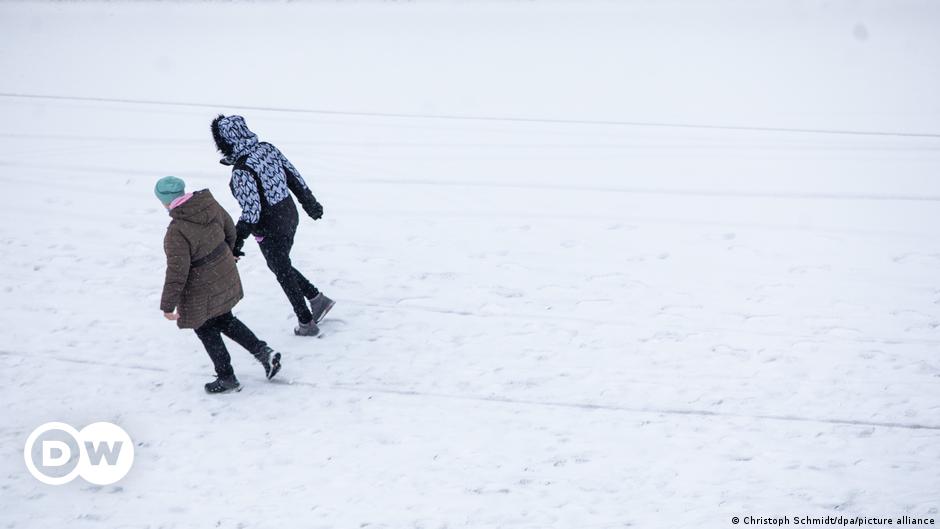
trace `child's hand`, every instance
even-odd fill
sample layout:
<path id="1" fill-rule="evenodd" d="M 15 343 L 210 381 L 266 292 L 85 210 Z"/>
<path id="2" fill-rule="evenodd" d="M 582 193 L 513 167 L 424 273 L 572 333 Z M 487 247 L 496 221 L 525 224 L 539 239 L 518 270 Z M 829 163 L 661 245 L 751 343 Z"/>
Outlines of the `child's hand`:
<path id="1" fill-rule="evenodd" d="M 168 313 L 164 313 L 164 316 L 167 320 L 174 321 L 179 319 L 179 315 L 174 312 L 170 312 Z"/>

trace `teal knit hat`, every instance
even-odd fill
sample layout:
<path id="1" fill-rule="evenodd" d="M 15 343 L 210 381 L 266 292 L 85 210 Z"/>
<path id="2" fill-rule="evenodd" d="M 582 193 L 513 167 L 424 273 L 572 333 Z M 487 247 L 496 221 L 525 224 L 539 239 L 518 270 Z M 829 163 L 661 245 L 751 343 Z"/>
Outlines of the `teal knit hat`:
<path id="1" fill-rule="evenodd" d="M 164 205 L 168 205 L 175 199 L 181 196 L 185 193 L 185 182 L 180 178 L 173 176 L 166 176 L 157 180 L 154 190 L 155 195 Z"/>

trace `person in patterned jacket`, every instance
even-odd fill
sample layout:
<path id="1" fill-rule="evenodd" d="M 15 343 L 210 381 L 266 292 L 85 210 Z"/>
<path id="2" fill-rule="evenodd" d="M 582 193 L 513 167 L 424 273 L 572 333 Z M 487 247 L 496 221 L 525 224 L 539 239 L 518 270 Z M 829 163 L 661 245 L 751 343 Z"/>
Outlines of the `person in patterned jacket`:
<path id="1" fill-rule="evenodd" d="M 291 193 L 295 195 L 306 213 L 315 220 L 322 217 L 323 209 L 295 167 L 275 146 L 265 142 L 259 142 L 257 137 L 247 126 L 243 117 L 219 115 L 212 121 L 211 129 L 217 148 L 223 156 L 220 163 L 232 167 L 230 186 L 232 192 L 242 209 L 236 228 L 237 236 L 233 252 L 237 258 L 243 255 L 242 248 L 245 240 L 250 234 L 255 237 L 269 268 L 273 272 L 291 304 L 298 319 L 298 325 L 293 331 L 301 336 L 316 336 L 319 332 L 318 324 L 334 304 L 292 265 L 290 255 L 298 223 L 298 212 Z"/>

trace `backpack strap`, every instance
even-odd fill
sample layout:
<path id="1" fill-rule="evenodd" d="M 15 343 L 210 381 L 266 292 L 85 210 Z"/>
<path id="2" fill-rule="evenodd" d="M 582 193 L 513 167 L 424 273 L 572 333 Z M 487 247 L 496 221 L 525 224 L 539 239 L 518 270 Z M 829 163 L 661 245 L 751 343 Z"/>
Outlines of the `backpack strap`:
<path id="1" fill-rule="evenodd" d="M 250 174 L 255 181 L 259 196 L 259 198 L 263 205 L 270 206 L 266 196 L 264 187 L 257 172 L 247 164 L 248 155 L 247 154 L 240 157 L 233 166 L 233 170 L 242 170 Z"/>

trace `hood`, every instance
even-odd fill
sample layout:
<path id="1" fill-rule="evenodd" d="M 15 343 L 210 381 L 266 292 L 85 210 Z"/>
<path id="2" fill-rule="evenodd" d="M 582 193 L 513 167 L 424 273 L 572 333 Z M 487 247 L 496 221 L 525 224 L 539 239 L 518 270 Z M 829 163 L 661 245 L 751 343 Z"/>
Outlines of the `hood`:
<path id="1" fill-rule="evenodd" d="M 251 151 L 258 143 L 258 137 L 247 126 L 243 117 L 238 115 L 225 116 L 221 114 L 212 121 L 211 128 L 217 148 L 224 156 L 222 163 L 226 165 L 233 165 L 237 159 Z"/>
<path id="2" fill-rule="evenodd" d="M 191 198 L 169 211 L 170 217 L 177 220 L 181 220 L 201 225 L 209 224 L 214 216 L 213 207 L 217 203 L 209 190 L 203 190 L 194 192 Z"/>

